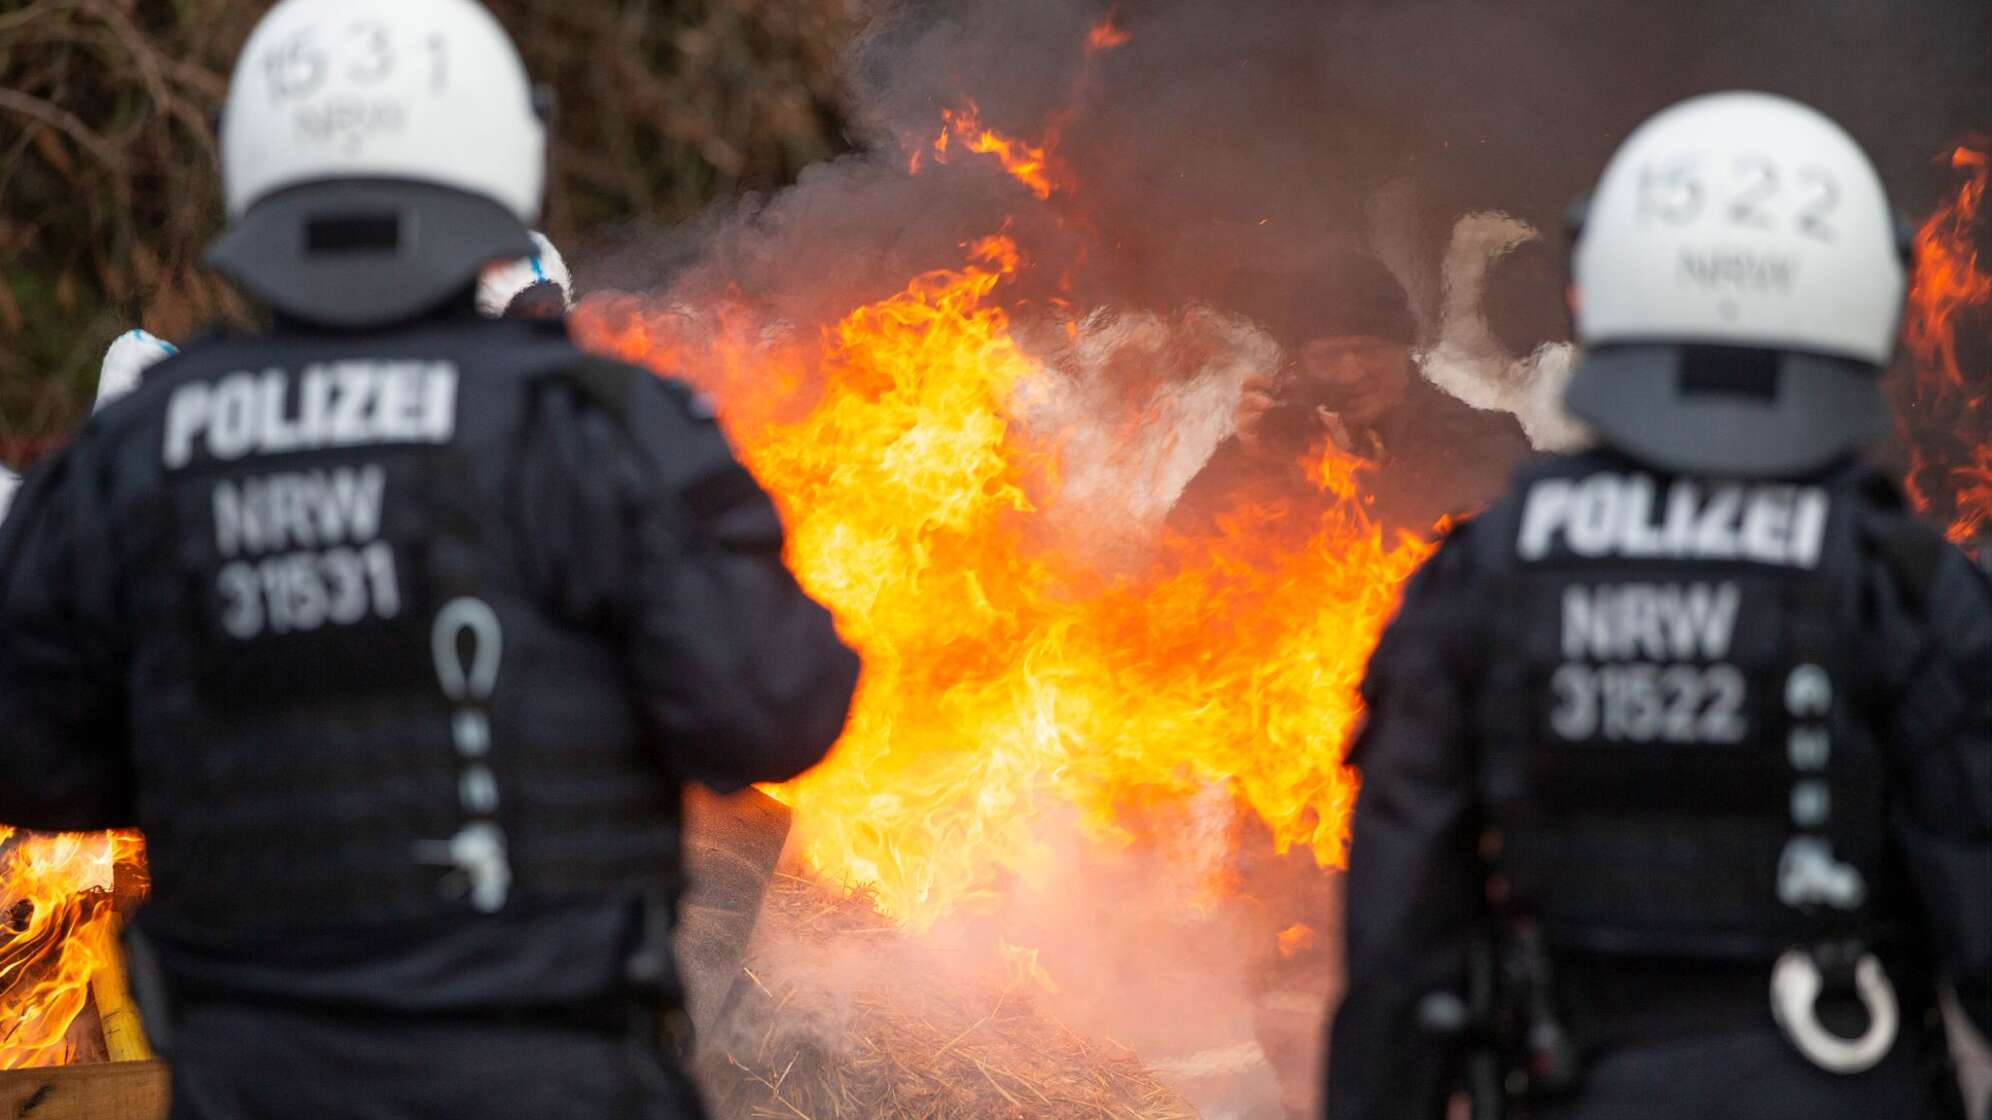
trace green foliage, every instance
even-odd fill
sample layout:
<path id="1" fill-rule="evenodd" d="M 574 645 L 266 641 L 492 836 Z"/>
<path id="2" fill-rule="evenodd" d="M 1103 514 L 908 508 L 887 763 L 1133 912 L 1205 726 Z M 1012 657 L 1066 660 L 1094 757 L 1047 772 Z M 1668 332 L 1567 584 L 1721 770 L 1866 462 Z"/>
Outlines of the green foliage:
<path id="1" fill-rule="evenodd" d="M 184 338 L 216 320 L 245 321 L 251 310 L 199 261 L 222 220 L 213 128 L 232 59 L 267 0 L 9 0 L 0 6 L 0 460 L 16 462 L 70 428 L 88 407 L 102 350 L 119 331 L 138 324 L 168 338 Z M 677 221 L 722 194 L 779 185 L 841 143 L 835 62 L 856 20 L 855 0 L 489 0 L 515 37 L 535 77 L 555 87 L 559 101 L 547 230 L 558 243 L 612 221 Z"/>

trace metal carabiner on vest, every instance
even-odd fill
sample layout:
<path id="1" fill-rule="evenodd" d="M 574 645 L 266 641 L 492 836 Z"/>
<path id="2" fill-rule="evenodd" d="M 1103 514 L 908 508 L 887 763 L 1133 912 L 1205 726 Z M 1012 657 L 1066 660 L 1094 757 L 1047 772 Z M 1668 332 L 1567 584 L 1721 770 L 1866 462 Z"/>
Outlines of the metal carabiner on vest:
<path id="1" fill-rule="evenodd" d="M 512 880 L 504 833 L 494 822 L 474 821 L 465 825 L 448 840 L 423 840 L 416 843 L 418 858 L 423 863 L 453 868 L 451 877 L 445 881 L 447 893 L 468 899 L 473 907 L 481 913 L 493 913 L 503 908 L 507 900 Z"/>
<path id="2" fill-rule="evenodd" d="M 1880 962 L 1871 952 L 1860 949 L 1852 967 L 1853 988 L 1868 1018 L 1867 1030 L 1858 1038 L 1846 1039 L 1831 1031 L 1820 1021 L 1817 1004 L 1826 982 L 1813 948 L 1798 948 L 1786 952 L 1774 966 L 1771 982 L 1771 1003 L 1774 1016 L 1786 1036 L 1803 1055 L 1821 1069 L 1835 1074 L 1857 1074 L 1873 1068 L 1890 1052 L 1899 1031 L 1899 1006 L 1896 992 Z"/>
<path id="3" fill-rule="evenodd" d="M 503 632 L 495 611 L 480 599 L 464 597 L 451 601 L 439 611 L 432 630 L 432 654 L 441 687 L 448 699 L 483 701 L 491 698 L 502 656 Z M 473 638 L 468 662 L 460 654 L 461 637 L 467 633 Z"/>

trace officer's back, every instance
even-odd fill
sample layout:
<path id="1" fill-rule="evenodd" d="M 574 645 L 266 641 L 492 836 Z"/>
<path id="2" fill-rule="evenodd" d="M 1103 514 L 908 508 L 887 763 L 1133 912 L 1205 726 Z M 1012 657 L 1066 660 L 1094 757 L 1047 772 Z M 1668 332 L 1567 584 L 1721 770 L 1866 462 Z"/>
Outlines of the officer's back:
<path id="1" fill-rule="evenodd" d="M 1349 993 L 1333 1027 L 1330 1117 L 1437 1116 L 1435 1099 L 1462 1070 L 1480 1108 L 1539 1118 L 1941 1118 L 1957 1103 L 1934 1006 L 1939 975 L 1953 982 L 1982 1029 L 1992 1020 L 1992 593 L 1977 569 L 1907 511 L 1895 487 L 1852 455 L 1885 415 L 1877 378 L 1892 349 L 1904 284 L 1904 256 L 1871 166 L 1830 121 L 1788 101 L 1745 93 L 1687 102 L 1642 127 L 1608 169 L 1577 244 L 1578 331 L 1590 348 L 1568 398 L 1606 447 L 1531 467 L 1508 498 L 1454 535 L 1414 581 L 1371 666 L 1369 723 L 1351 755 L 1363 773 L 1348 874 Z"/>
<path id="2" fill-rule="evenodd" d="M 137 392 L 94 417 L 68 449 L 30 476 L 0 538 L 0 720 L 10 731 L 0 770 L 0 820 L 43 829 L 142 828 L 153 892 L 139 919 L 142 996 L 173 1067 L 176 1116 L 694 1116 L 697 1108 L 663 1042 L 679 999 L 667 940 L 679 879 L 679 788 L 687 780 L 727 789 L 790 777 L 818 761 L 842 728 L 857 662 L 784 568 L 774 506 L 733 457 L 703 400 L 680 386 L 576 351 L 560 322 L 487 321 L 476 313 L 472 289 L 487 262 L 531 253 L 544 139 L 516 56 L 493 19 L 470 1 L 294 0 L 275 9 L 245 47 L 224 127 L 231 222 L 214 262 L 277 313 L 269 333 L 212 338 L 151 369 Z"/>

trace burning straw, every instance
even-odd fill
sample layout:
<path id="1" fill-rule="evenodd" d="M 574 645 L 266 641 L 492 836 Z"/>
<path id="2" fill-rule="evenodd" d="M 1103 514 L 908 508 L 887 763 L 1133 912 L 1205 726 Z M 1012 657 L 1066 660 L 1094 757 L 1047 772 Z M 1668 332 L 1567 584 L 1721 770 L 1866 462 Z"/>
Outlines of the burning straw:
<path id="1" fill-rule="evenodd" d="M 120 984 L 99 983 L 106 967 L 116 961 L 116 927 L 143 896 L 147 882 L 141 861 L 141 842 L 134 833 L 31 835 L 0 825 L 0 1071 L 142 1055 L 143 1042 L 129 1026 L 128 1004 Z M 108 1033 L 101 1025 L 118 1016 L 121 1045 L 106 1049 Z"/>
<path id="2" fill-rule="evenodd" d="M 702 1054 L 701 1073 L 719 1120 L 857 1120 L 885 1116 L 930 1120 L 1082 1120 L 1192 1120 L 1198 1113 L 1148 1071 L 1131 1051 L 1111 1042 L 1084 1039 L 1041 1012 L 1033 990 L 1045 980 L 1029 953 L 1013 952 L 1009 976 L 983 974 L 955 983 L 943 981 L 965 967 L 918 943 L 879 913 L 866 892 L 845 894 L 806 878 L 782 874 L 771 888 L 761 926 L 726 1027 Z"/>

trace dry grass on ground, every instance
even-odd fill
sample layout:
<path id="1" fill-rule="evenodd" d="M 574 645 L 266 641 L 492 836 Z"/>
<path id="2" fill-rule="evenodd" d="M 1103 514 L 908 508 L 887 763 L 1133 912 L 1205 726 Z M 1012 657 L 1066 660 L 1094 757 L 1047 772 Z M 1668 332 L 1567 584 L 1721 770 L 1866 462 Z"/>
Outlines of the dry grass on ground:
<path id="1" fill-rule="evenodd" d="M 701 1072 L 720 1120 L 1194 1120 L 1197 1112 L 1147 1070 L 1132 1052 L 1108 1041 L 1081 1038 L 1037 1008 L 1029 976 L 974 976 L 959 967 L 946 967 L 878 913 L 863 894 L 846 895 L 806 879 L 779 874 L 771 887 L 733 1013 L 722 1036 L 705 1049 Z"/>

